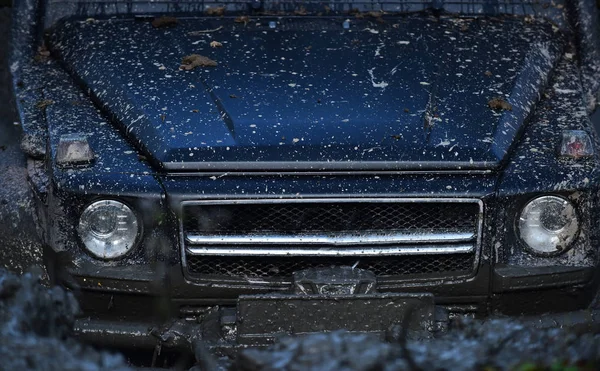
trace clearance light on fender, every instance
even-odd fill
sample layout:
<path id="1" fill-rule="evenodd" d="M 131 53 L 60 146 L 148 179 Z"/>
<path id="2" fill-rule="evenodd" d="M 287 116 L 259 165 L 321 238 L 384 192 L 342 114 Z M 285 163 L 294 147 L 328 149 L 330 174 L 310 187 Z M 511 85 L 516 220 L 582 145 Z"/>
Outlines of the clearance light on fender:
<path id="1" fill-rule="evenodd" d="M 59 167 L 68 167 L 80 165 L 87 165 L 92 163 L 95 159 L 95 155 L 88 142 L 87 137 L 83 134 L 70 134 L 66 135 L 62 135 L 59 140 L 56 157 L 56 162 Z"/>
<path id="2" fill-rule="evenodd" d="M 593 154 L 593 149 L 590 137 L 584 130 L 565 130 L 562 134 L 562 140 L 560 148 L 560 155 L 561 157 L 577 159 L 591 157 Z"/>

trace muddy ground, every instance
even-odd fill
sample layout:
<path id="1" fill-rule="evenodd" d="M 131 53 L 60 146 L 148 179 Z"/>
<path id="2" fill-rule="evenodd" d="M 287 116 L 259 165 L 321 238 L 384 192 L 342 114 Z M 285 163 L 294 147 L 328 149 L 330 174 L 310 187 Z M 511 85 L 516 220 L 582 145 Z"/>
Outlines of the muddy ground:
<path id="1" fill-rule="evenodd" d="M 532 323 L 507 319 L 494 319 L 486 322 L 467 320 L 454 320 L 448 333 L 436 339 L 425 341 L 405 341 L 398 332 L 391 334 L 388 343 L 371 336 L 343 333 L 318 334 L 308 337 L 283 339 L 268 350 L 245 350 L 236 360 L 211 362 L 233 370 L 469 370 L 537 370 L 598 369 L 600 360 L 600 329 L 592 326 L 563 329 L 556 327 L 538 329 Z M 72 295 L 59 288 L 50 289 L 40 284 L 41 270 L 34 270 L 18 276 L 0 269 L 0 370 L 130 370 L 126 357 L 110 352 L 97 350 L 76 341 L 71 334 L 73 323 L 80 310 Z M 19 149 L 20 128 L 9 88 L 8 67 L 5 62 L 10 10 L 0 7 L 0 265 L 20 273 L 26 271 L 28 266 L 41 263 L 41 249 L 33 228 L 33 207 L 26 179 L 25 158 Z M 596 112 L 594 121 L 600 127 L 600 112 Z M 16 254 L 27 258 L 15 260 Z M 207 369 L 199 365 L 195 369 Z"/>
<path id="2" fill-rule="evenodd" d="M 392 329 L 386 342 L 371 335 L 340 332 L 317 334 L 309 336 L 284 338 L 267 350 L 249 349 L 242 351 L 235 360 L 204 358 L 203 364 L 194 366 L 193 370 L 337 370 L 521 370 L 596 370 L 600 365 L 600 330 L 599 326 L 553 327 L 538 330 L 532 323 L 510 319 L 492 319 L 485 322 L 465 319 L 451 321 L 449 332 L 429 340 L 406 340 L 401 329 Z M 32 270 L 19 277 L 0 268 L 0 370 L 132 370 L 124 356 L 112 352 L 100 351 L 76 341 L 71 333 L 79 309 L 75 296 L 59 287 L 49 288 L 40 284 L 41 270 Z M 193 365 L 187 362 L 185 369 Z"/>
<path id="3" fill-rule="evenodd" d="M 76 299 L 69 293 L 58 287 L 50 289 L 40 284 L 41 270 L 32 270 L 19 277 L 0 268 L 0 370 L 90 370 L 128 370 L 124 357 L 119 354 L 98 351 L 75 340 L 70 336 L 74 321 L 79 309 Z"/>
<path id="4" fill-rule="evenodd" d="M 21 130 L 10 88 L 10 74 L 6 60 L 8 49 L 8 40 L 10 21 L 10 8 L 0 8 L 0 247 L 0 267 L 8 267 L 12 270 L 22 272 L 32 265 L 41 263 L 41 246 L 36 237 L 33 220 L 33 197 L 26 180 L 26 159 L 20 148 L 20 142 Z"/>

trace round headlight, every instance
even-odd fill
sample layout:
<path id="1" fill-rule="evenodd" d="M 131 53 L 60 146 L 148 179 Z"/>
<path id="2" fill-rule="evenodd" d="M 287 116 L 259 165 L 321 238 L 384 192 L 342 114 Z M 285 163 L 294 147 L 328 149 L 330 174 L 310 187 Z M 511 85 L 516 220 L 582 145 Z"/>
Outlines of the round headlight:
<path id="1" fill-rule="evenodd" d="M 530 201 L 522 210 L 519 220 L 519 231 L 520 237 L 525 244 L 535 252 L 545 254 L 557 253 L 566 250 L 575 238 L 578 232 L 578 222 L 576 212 L 574 206 L 567 200 L 561 197 L 553 196 L 543 196 Z"/>
<path id="2" fill-rule="evenodd" d="M 103 200 L 92 203 L 85 209 L 80 218 L 78 229 L 79 234 L 87 250 L 94 256 L 105 259 L 112 259 L 120 257 L 129 252 L 134 246 L 139 232 L 138 221 L 136 216 L 132 210 L 126 205 L 120 202 L 112 200 Z"/>

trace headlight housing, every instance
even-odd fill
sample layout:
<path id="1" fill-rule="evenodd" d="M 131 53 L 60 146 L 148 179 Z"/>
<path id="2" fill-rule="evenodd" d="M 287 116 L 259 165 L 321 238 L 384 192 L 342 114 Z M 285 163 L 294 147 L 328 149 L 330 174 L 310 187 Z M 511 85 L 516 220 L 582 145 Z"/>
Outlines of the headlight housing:
<path id="1" fill-rule="evenodd" d="M 78 227 L 78 232 L 83 243 L 88 251 L 96 257 L 104 259 L 113 259 L 121 257 L 126 254 L 134 247 L 139 234 L 139 225 L 136 214 L 125 204 L 114 200 L 103 200 L 94 202 L 86 207 L 81 215 Z"/>
<path id="2" fill-rule="evenodd" d="M 542 196 L 534 199 L 525 205 L 520 215 L 518 222 L 519 235 L 524 244 L 535 253 L 548 255 L 549 254 L 556 254 L 566 250 L 575 239 L 579 229 L 577 215 L 575 208 L 571 202 L 564 198 L 556 196 Z"/>

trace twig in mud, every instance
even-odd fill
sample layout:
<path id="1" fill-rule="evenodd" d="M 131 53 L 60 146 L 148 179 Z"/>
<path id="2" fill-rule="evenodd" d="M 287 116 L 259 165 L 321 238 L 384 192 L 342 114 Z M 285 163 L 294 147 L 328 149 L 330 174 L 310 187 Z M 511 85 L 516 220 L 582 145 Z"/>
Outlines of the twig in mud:
<path id="1" fill-rule="evenodd" d="M 224 27 L 222 26 L 217 27 L 219 28 L 204 30 L 194 31 L 188 32 L 188 35 L 191 36 L 196 36 L 204 34 L 218 31 L 222 29 Z"/>

